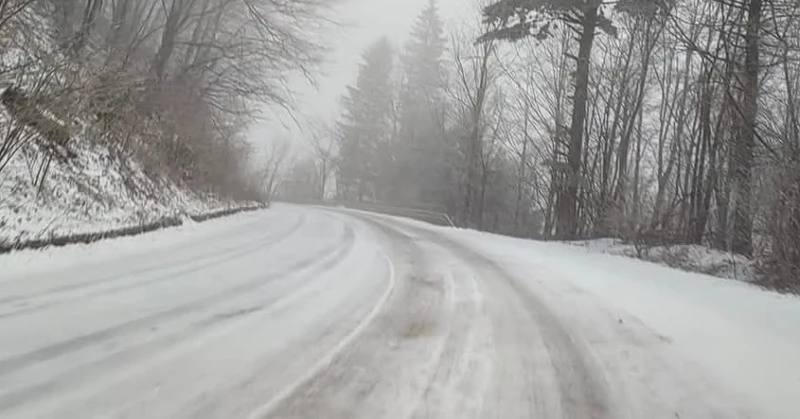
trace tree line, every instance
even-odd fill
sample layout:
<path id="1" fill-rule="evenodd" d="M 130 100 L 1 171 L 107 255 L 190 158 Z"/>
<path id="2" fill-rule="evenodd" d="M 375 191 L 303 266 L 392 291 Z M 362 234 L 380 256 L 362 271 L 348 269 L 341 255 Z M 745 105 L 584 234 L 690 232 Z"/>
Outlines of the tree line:
<path id="1" fill-rule="evenodd" d="M 431 0 L 416 20 L 407 43 L 397 50 L 384 38 L 365 49 L 357 78 L 342 98 L 342 117 L 328 135 L 336 149 L 334 166 L 327 157 L 324 171 L 335 178 L 335 194 L 341 199 L 440 209 L 462 226 L 522 236 L 564 240 L 605 237 L 658 245 L 700 244 L 751 257 L 758 262 L 763 280 L 778 288 L 795 288 L 800 279 L 800 131 L 797 90 L 800 85 L 800 22 L 796 3 L 778 0 L 627 0 L 610 2 L 599 0 L 494 0 L 476 10 L 474 22 L 460 22 L 446 32 L 435 1 Z M 309 161 L 305 172 L 308 179 L 320 179 L 319 162 Z M 316 181 L 316 190 L 324 195 L 327 182 Z"/>
<path id="2" fill-rule="evenodd" d="M 59 164 L 68 164 L 77 139 L 106 147 L 117 164 L 137 163 L 153 178 L 169 178 L 199 192 L 254 200 L 262 195 L 263 179 L 255 179 L 248 168 L 250 148 L 245 138 L 247 125 L 258 117 L 263 106 L 292 108 L 288 79 L 299 73 L 310 78 L 323 52 L 315 31 L 322 29 L 332 2 L 323 0 L 0 0 L 0 79 L 4 86 L 2 102 L 10 119 L 0 126 L 0 171 L 21 151 L 39 150 L 33 172 L 44 176 L 54 157 Z"/>

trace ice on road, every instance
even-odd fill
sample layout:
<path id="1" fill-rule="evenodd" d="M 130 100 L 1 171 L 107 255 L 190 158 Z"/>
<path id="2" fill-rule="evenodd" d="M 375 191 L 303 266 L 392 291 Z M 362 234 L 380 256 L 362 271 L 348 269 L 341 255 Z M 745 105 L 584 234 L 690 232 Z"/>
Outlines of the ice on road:
<path id="1" fill-rule="evenodd" d="M 763 291 L 745 284 L 682 272 L 616 256 L 592 254 L 581 249 L 427 225 L 409 220 L 343 210 L 277 205 L 271 209 L 93 245 L 0 256 L 0 418 L 666 418 L 800 418 L 800 299 Z"/>

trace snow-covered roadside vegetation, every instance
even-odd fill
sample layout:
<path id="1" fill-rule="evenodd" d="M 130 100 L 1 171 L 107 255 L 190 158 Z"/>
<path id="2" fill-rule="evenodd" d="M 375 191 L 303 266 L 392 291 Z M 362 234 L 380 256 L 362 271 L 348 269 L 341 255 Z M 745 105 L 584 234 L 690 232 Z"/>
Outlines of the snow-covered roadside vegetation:
<path id="1" fill-rule="evenodd" d="M 459 7 L 459 21 L 449 22 L 432 0 L 421 11 L 405 44 L 399 46 L 380 38 L 365 50 L 359 72 L 344 96 L 337 132 L 336 189 L 338 200 L 378 202 L 400 207 L 431 208 L 447 213 L 459 226 L 515 236 L 567 241 L 613 237 L 635 245 L 635 255 L 685 267 L 699 253 L 739 255 L 755 268 L 755 281 L 783 291 L 800 290 L 800 105 L 796 89 L 800 86 L 800 23 L 795 2 L 692 0 L 674 2 L 494 0 L 474 3 L 474 19 L 469 19 L 469 6 Z M 316 161 L 309 160 L 292 172 L 292 185 L 307 184 L 305 196 L 323 196 L 328 153 L 317 153 Z M 701 270 L 724 271 L 728 268 L 710 267 Z"/>
<path id="2" fill-rule="evenodd" d="M 636 258 L 691 272 L 695 272 L 723 278 L 752 282 L 757 279 L 754 261 L 744 256 L 701 245 L 693 244 L 662 245 L 656 246 L 630 244 L 618 239 L 607 238 L 601 239 L 571 241 L 566 243 L 571 245 L 584 248 L 590 252 L 610 254 Z"/>
<path id="3" fill-rule="evenodd" d="M 35 163 L 36 153 L 26 149 L 12 159 L 3 174 L 0 183 L 0 238 L 0 244 L 23 242 L 79 233 L 98 232 L 119 228 L 149 223 L 184 214 L 199 214 L 239 205 L 237 201 L 212 195 L 201 195 L 166 179 L 154 179 L 147 176 L 136 162 L 129 160 L 117 160 L 110 156 L 107 148 L 84 143 L 75 143 L 76 157 L 68 164 L 52 164 L 46 179 L 41 185 L 35 185 L 28 169 Z"/>
<path id="4" fill-rule="evenodd" d="M 0 0 L 0 243 L 7 244 L 87 232 L 98 232 L 156 222 L 167 217 L 202 214 L 265 201 L 264 174 L 252 169 L 264 165 L 251 160 L 252 148 L 244 136 L 263 106 L 291 107 L 291 95 L 284 81 L 298 71 L 308 75 L 321 55 L 311 30 L 299 30 L 316 21 L 328 7 L 312 0 L 295 2 L 290 9 L 273 2 L 198 0 Z"/>

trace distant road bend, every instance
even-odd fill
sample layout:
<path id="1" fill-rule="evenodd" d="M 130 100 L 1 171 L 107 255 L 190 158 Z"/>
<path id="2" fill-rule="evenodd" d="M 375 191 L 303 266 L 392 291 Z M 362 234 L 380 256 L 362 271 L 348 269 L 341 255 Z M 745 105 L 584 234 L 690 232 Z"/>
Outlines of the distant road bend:
<path id="1" fill-rule="evenodd" d="M 478 240 L 515 240 L 453 230 L 386 216 L 339 209 L 278 205 L 271 209 L 120 241 L 99 243 L 82 249 L 58 249 L 35 255 L 13 254 L 0 259 L 0 291 L 0 418 L 502 418 L 733 418 L 791 417 L 796 390 L 782 388 L 756 395 L 714 370 L 696 369 L 703 357 L 683 356 L 680 335 L 665 335 L 660 324 L 629 314 L 642 299 L 631 299 L 623 309 L 600 297 L 605 284 L 593 291 L 564 277 L 545 256 L 538 261 L 477 246 Z M 757 361 L 760 371 L 771 371 L 770 359 Z M 685 311 L 703 305 L 703 301 L 686 301 Z M 794 374 L 775 366 L 775 374 Z"/>

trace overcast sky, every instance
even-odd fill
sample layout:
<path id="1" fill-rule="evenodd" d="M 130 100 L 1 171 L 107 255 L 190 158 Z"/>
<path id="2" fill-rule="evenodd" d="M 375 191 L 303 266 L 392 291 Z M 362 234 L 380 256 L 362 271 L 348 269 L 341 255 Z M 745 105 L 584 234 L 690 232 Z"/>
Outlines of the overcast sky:
<path id="1" fill-rule="evenodd" d="M 348 84 L 354 84 L 362 51 L 370 44 L 382 36 L 387 36 L 396 48 L 402 47 L 417 15 L 422 11 L 428 0 L 342 0 L 343 4 L 338 9 L 336 13 L 337 19 L 345 25 L 325 41 L 332 46 L 323 69 L 323 74 L 318 77 L 318 85 L 315 89 L 306 83 L 300 81 L 293 86 L 297 93 L 298 112 L 305 118 L 312 120 L 319 118 L 334 120 L 339 114 L 339 102 Z M 261 146 L 275 136 L 289 136 L 294 142 L 302 143 L 304 134 L 294 127 L 288 115 L 281 115 L 276 118 L 255 124 L 251 129 L 250 140 L 255 146 Z M 441 15 L 447 26 L 462 18 L 475 18 L 475 0 L 438 0 Z"/>

